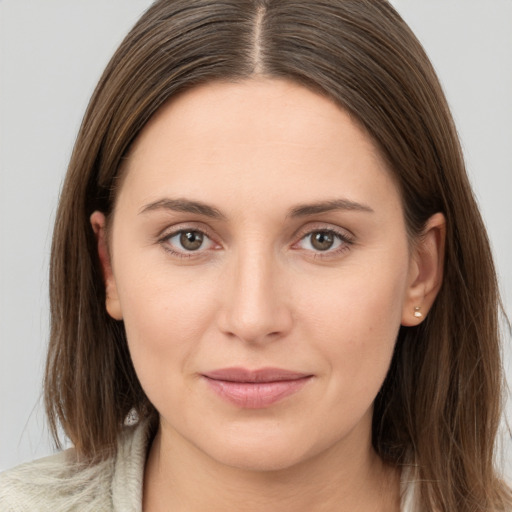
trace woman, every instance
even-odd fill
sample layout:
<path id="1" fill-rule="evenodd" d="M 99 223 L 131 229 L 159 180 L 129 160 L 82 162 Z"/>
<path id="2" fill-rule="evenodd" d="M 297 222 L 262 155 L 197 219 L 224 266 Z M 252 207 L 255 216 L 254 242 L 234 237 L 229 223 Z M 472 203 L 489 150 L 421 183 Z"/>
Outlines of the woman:
<path id="1" fill-rule="evenodd" d="M 385 1 L 164 1 L 156 2 L 134 27 L 110 62 L 91 101 L 76 143 L 61 198 L 54 234 L 51 271 L 52 328 L 46 376 L 46 406 L 55 435 L 60 424 L 75 446 L 72 451 L 7 472 L 0 483 L 1 510 L 386 510 L 431 511 L 510 510 L 510 490 L 498 479 L 493 464 L 502 383 L 497 318 L 499 300 L 494 270 L 485 231 L 469 186 L 454 126 L 436 76 L 419 43 L 391 6 Z"/>

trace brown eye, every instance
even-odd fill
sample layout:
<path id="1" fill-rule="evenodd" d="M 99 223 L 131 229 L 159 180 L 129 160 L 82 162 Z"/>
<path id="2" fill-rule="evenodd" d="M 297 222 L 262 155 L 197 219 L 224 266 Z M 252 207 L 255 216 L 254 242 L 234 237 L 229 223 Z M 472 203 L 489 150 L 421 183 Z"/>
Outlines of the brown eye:
<path id="1" fill-rule="evenodd" d="M 201 248 L 204 240 L 204 236 L 203 233 L 196 231 L 182 231 L 179 240 L 181 245 L 185 250 L 190 251 L 195 251 Z"/>
<path id="2" fill-rule="evenodd" d="M 326 251 L 332 248 L 334 244 L 335 240 L 335 235 L 331 232 L 323 231 L 319 231 L 311 234 L 311 246 L 315 249 L 319 251 Z"/>
<path id="3" fill-rule="evenodd" d="M 177 257 L 197 257 L 206 255 L 209 252 L 220 248 L 207 234 L 200 230 L 196 229 L 182 229 L 176 231 L 173 233 L 162 238 L 159 242 L 166 251 Z"/>
<path id="4" fill-rule="evenodd" d="M 328 257 L 333 257 L 340 254 L 346 250 L 348 250 L 353 243 L 353 241 L 349 236 L 330 229 L 317 229 L 310 232 L 301 238 L 298 243 L 294 245 L 294 248 L 308 251 L 313 253 L 317 257 L 323 256 Z"/>

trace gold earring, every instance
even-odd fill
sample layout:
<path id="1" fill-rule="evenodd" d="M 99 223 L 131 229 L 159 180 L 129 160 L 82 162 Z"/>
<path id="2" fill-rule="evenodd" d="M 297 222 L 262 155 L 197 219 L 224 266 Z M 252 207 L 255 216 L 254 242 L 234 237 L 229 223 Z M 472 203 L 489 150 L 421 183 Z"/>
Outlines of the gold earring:
<path id="1" fill-rule="evenodd" d="M 423 316 L 421 312 L 420 313 L 421 307 L 415 307 L 414 310 L 414 317 L 418 318 L 422 318 Z"/>

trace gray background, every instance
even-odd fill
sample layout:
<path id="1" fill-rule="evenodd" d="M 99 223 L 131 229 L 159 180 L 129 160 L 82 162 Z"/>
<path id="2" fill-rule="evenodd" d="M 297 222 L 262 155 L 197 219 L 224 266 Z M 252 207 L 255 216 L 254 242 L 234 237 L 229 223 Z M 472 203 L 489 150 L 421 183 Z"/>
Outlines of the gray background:
<path id="1" fill-rule="evenodd" d="M 89 97 L 107 61 L 127 31 L 151 1 L 142 0 L 0 0 L 0 471 L 17 464 L 52 452 L 40 399 L 42 373 L 48 328 L 47 274 L 52 225 L 59 190 L 77 131 Z M 394 4 L 422 41 L 439 74 L 459 128 L 471 178 L 487 225 L 495 254 L 507 315 L 512 315 L 512 0 L 393 0 Z M 503 445 L 507 448 L 507 475 L 512 476 L 511 439 L 506 434 Z M 508 336 L 505 363 L 509 380 L 512 384 L 512 355 Z"/>

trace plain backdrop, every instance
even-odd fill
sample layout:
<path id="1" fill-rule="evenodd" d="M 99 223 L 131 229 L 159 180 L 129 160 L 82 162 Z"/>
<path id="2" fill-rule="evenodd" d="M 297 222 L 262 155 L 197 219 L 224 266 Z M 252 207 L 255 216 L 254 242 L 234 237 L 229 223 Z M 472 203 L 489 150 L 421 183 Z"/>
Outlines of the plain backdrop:
<path id="1" fill-rule="evenodd" d="M 0 0 L 0 471 L 24 461 L 50 454 L 52 449 L 41 404 L 41 384 L 48 333 L 47 277 L 52 226 L 60 187 L 78 128 L 91 93 L 105 65 L 125 34 L 151 2 L 143 0 Z M 393 0 L 395 5 L 423 43 L 441 78 L 461 136 L 470 176 L 486 222 L 495 254 L 507 314 L 512 317 L 512 0 Z M 505 362 L 509 382 L 512 382 L 512 359 L 508 335 Z M 508 448 L 507 471 L 509 478 L 512 474 L 510 434 L 506 434 L 504 444 Z"/>

